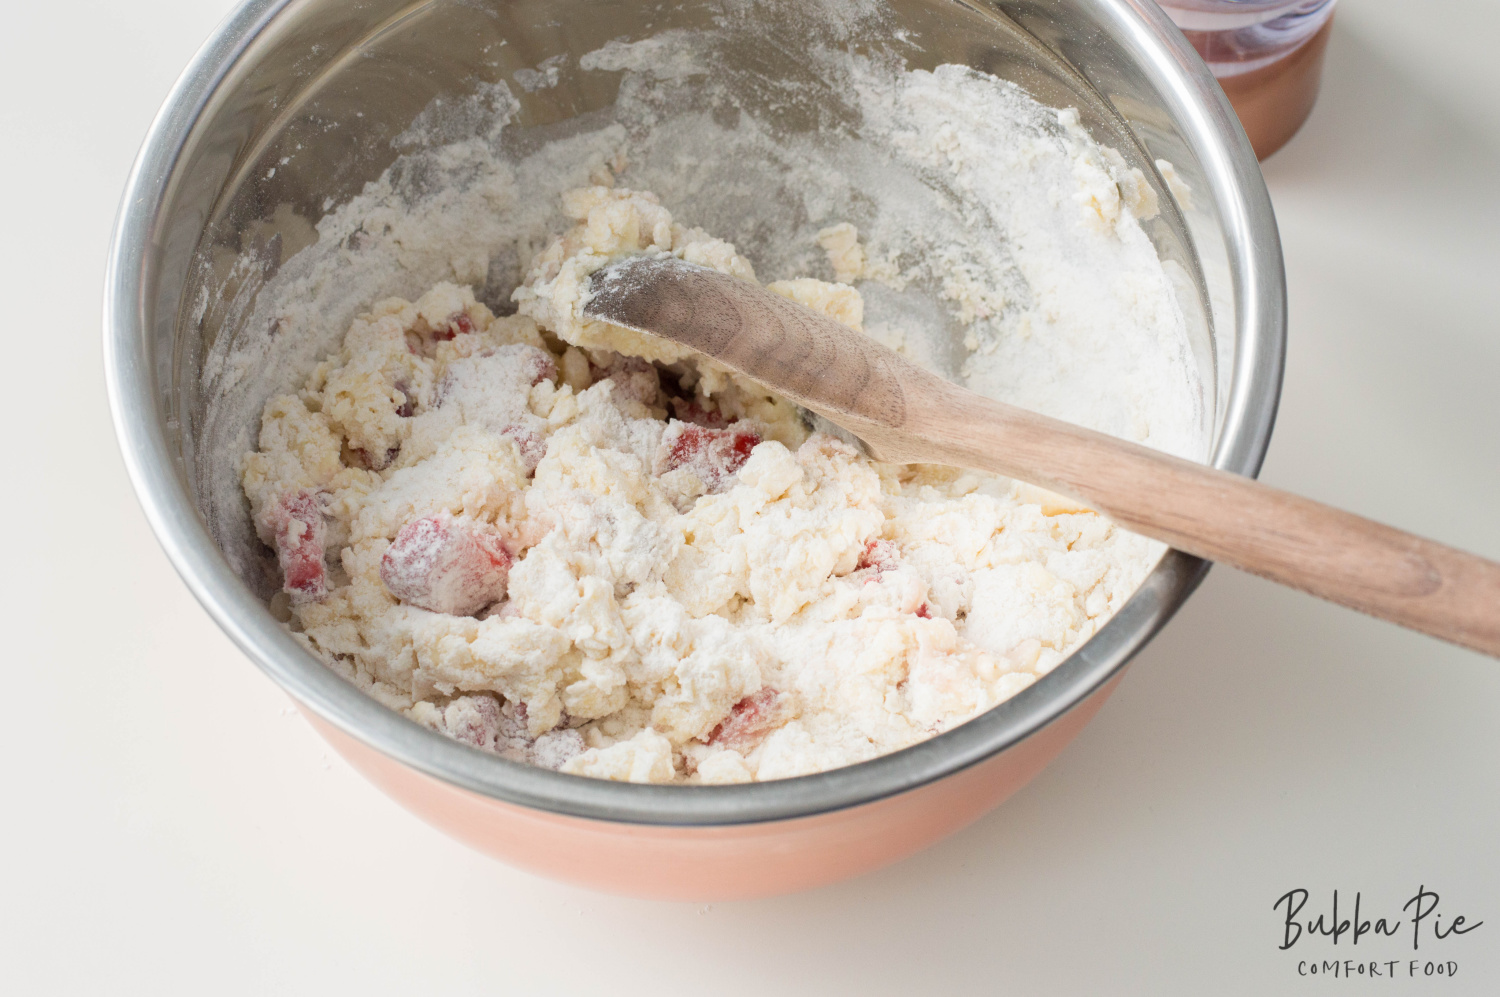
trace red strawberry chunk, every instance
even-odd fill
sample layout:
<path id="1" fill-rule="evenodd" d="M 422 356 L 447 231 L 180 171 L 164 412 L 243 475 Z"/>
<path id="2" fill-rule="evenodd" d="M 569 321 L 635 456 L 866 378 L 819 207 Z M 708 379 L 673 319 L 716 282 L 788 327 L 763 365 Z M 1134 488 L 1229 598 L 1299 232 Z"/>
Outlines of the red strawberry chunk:
<path id="1" fill-rule="evenodd" d="M 435 728 L 457 742 L 555 771 L 586 749 L 581 732 L 568 728 L 566 715 L 558 727 L 533 738 L 528 731 L 526 706 L 523 702 L 504 701 L 485 693 L 457 696 L 439 710 Z"/>
<path id="2" fill-rule="evenodd" d="M 673 398 L 672 404 L 677 418 L 684 422 L 711 429 L 726 429 L 730 424 L 730 420 L 721 412 L 715 409 L 708 409 L 695 400 L 691 401 L 680 398 Z"/>
<path id="3" fill-rule="evenodd" d="M 533 741 L 528 729 L 528 711 L 524 702 L 508 701 L 501 704 L 498 733 L 494 748 L 499 752 L 512 758 L 523 757 L 530 749 Z"/>
<path id="4" fill-rule="evenodd" d="M 638 357 L 630 357 L 616 354 L 611 357 L 603 367 L 590 361 L 590 372 L 595 383 L 608 378 L 614 383 L 617 394 L 623 397 L 630 398 L 649 406 L 657 405 L 660 395 L 660 379 L 656 366 Z"/>
<path id="5" fill-rule="evenodd" d="M 754 447 L 763 441 L 760 435 L 742 422 L 725 429 L 714 429 L 673 420 L 664 434 L 655 461 L 655 470 L 658 474 L 677 469 L 687 469 L 702 480 L 710 493 L 720 492 L 728 488 L 731 480 L 749 458 Z"/>
<path id="6" fill-rule="evenodd" d="M 451 701 L 442 711 L 443 731 L 455 740 L 485 750 L 495 750 L 501 729 L 502 718 L 500 704 L 494 697 L 484 695 L 461 696 Z"/>
<path id="7" fill-rule="evenodd" d="M 368 451 L 360 448 L 349 447 L 350 465 L 367 470 L 379 471 L 389 467 L 399 454 L 401 448 L 397 447 L 389 448 L 378 458 L 373 457 Z"/>
<path id="8" fill-rule="evenodd" d="M 434 330 L 432 334 L 434 340 L 447 341 L 454 339 L 456 335 L 474 333 L 475 326 L 467 312 L 459 311 L 450 316 L 445 325 Z"/>
<path id="9" fill-rule="evenodd" d="M 415 329 L 407 329 L 406 336 L 408 351 L 413 354 L 430 357 L 434 355 L 436 343 L 450 341 L 462 334 L 470 334 L 477 331 L 473 321 L 465 311 L 458 311 L 439 323 L 432 326 L 424 333 Z"/>
<path id="10" fill-rule="evenodd" d="M 499 532 L 485 524 L 455 519 L 445 512 L 415 520 L 404 525 L 382 558 L 380 575 L 388 590 L 402 602 L 435 612 L 468 616 L 504 598 L 512 558 Z"/>
<path id="11" fill-rule="evenodd" d="M 789 705 L 782 693 L 769 687 L 764 687 L 757 692 L 744 698 L 734 705 L 729 714 L 710 734 L 707 740 L 712 745 L 744 751 L 753 747 L 766 735 L 791 719 Z"/>
<path id="12" fill-rule="evenodd" d="M 530 385 L 534 386 L 544 381 L 555 381 L 558 375 L 556 363 L 553 357 L 542 350 L 532 349 L 527 352 L 522 360 L 523 368 L 528 376 Z"/>
<path id="13" fill-rule="evenodd" d="M 557 729 L 542 734 L 531 744 L 529 758 L 531 764 L 555 771 L 560 769 L 570 760 L 583 752 L 587 748 L 582 735 L 578 730 L 566 729 Z"/>
<path id="14" fill-rule="evenodd" d="M 864 551 L 857 565 L 857 570 L 873 568 L 878 572 L 882 572 L 895 569 L 898 565 L 899 559 L 899 553 L 895 544 L 889 541 L 873 539 L 866 542 Z"/>
<path id="15" fill-rule="evenodd" d="M 327 594 L 326 572 L 324 560 L 325 524 L 316 494 L 307 490 L 286 493 L 267 514 L 269 524 L 274 532 L 277 556 L 284 580 L 284 586 L 294 604 L 321 601 Z"/>
<path id="16" fill-rule="evenodd" d="M 875 585 L 882 588 L 884 595 L 876 597 L 892 603 L 899 612 L 912 613 L 920 618 L 932 619 L 931 605 L 927 602 L 928 584 L 911 570 L 903 570 L 898 547 L 892 542 L 879 539 L 868 540 L 856 566 L 855 580 L 862 578 L 865 587 Z"/>
<path id="17" fill-rule="evenodd" d="M 539 433 L 520 424 L 506 425 L 501 434 L 514 440 L 517 444 L 527 476 L 532 476 L 547 451 L 546 439 Z"/>

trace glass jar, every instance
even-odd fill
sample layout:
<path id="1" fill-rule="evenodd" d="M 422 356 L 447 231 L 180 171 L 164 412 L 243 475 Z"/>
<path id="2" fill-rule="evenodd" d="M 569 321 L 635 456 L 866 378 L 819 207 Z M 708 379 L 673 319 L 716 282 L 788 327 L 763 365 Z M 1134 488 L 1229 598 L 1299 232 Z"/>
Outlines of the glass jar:
<path id="1" fill-rule="evenodd" d="M 1324 55 L 1336 0 L 1157 0 L 1210 67 L 1235 108 L 1258 156 L 1264 159 L 1285 144 L 1305 121 L 1316 99 Z"/>

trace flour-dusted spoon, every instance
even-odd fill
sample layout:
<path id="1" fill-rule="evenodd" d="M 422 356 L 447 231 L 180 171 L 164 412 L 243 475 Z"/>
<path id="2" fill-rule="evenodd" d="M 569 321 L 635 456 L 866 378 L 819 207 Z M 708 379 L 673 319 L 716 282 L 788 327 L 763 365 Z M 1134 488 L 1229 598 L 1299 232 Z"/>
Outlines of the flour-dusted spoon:
<path id="1" fill-rule="evenodd" d="M 884 461 L 938 463 L 992 472 L 1041 486 L 1085 503 L 1124 526 L 1196 556 L 1217 561 L 1454 643 L 1500 658 L 1500 564 L 1439 544 L 1241 477 L 1008 405 L 951 384 L 851 329 L 752 283 L 668 257 L 636 257 L 593 274 L 585 315 L 682 344 L 832 420 L 858 437 L 872 457 Z"/>

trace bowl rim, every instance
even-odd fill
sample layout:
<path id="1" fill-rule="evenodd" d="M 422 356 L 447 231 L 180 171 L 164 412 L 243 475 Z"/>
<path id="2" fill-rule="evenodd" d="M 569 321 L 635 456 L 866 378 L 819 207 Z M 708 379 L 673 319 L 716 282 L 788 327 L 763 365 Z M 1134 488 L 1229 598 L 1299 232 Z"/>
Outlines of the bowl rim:
<path id="1" fill-rule="evenodd" d="M 762 783 L 712 787 L 618 783 L 557 773 L 480 752 L 411 722 L 334 674 L 284 629 L 228 565 L 198 511 L 162 425 L 155 372 L 148 363 L 149 297 L 175 171 L 202 112 L 248 47 L 294 0 L 246 0 L 219 25 L 176 82 L 148 130 L 127 180 L 110 247 L 103 305 L 104 360 L 110 407 L 125 466 L 150 525 L 178 574 L 212 618 L 244 653 L 298 702 L 338 729 L 402 764 L 436 779 L 502 802 L 571 817 L 630 824 L 685 826 L 736 825 L 795 819 L 866 804 L 908 791 L 983 761 L 1023 741 L 1099 690 L 1162 627 L 1207 573 L 1207 562 L 1170 550 L 1138 590 L 1104 627 L 1042 680 L 957 728 L 891 754 L 831 771 Z M 1081 0 L 1115 23 L 1116 34 L 1162 96 L 1201 165 L 1220 212 L 1235 291 L 1236 344 L 1232 378 L 1211 464 L 1253 478 L 1264 459 L 1279 400 L 1285 349 L 1286 308 L 1283 259 L 1272 207 L 1254 153 L 1222 90 L 1183 36 L 1151 0 Z"/>

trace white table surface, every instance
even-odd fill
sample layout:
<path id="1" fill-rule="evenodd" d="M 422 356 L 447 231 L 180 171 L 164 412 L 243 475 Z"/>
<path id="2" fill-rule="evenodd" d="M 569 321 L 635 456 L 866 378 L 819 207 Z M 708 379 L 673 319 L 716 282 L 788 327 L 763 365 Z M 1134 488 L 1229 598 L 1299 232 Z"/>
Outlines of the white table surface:
<path id="1" fill-rule="evenodd" d="M 0 36 L 0 189 L 7 195 L 1 246 L 9 466 L 0 495 L 8 705 L 0 724 L 5 804 L 0 823 L 0 989 L 13 994 L 550 993 L 607 987 L 613 993 L 1043 994 L 1500 993 L 1500 666 L 1480 657 L 1220 569 L 1143 655 L 1099 718 L 1036 782 L 969 830 L 892 869 L 802 896 L 708 907 L 622 900 L 543 881 L 472 853 L 410 817 L 336 759 L 198 607 L 160 553 L 124 477 L 103 399 L 98 316 L 107 235 L 126 171 L 155 108 L 190 55 L 228 8 L 227 0 L 15 5 Z M 1500 116 L 1493 103 L 1500 18 L 1484 0 L 1434 0 L 1421 8 L 1391 0 L 1345 0 L 1322 99 L 1303 135 L 1265 166 L 1282 228 L 1290 282 L 1291 338 L 1285 393 L 1265 480 L 1500 558 Z M 1406 980 L 1409 941 L 1306 941 L 1283 953 L 1275 898 L 1300 885 L 1326 910 L 1330 890 L 1392 916 L 1421 884 L 1442 894 L 1441 913 L 1488 922 L 1465 937 L 1424 943 L 1419 957 L 1458 962 L 1456 978 Z M 1400 960 L 1397 980 L 1298 978 L 1298 960 Z"/>

